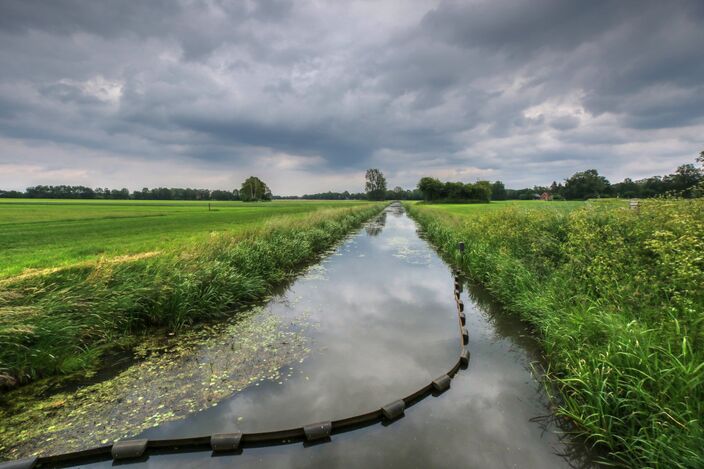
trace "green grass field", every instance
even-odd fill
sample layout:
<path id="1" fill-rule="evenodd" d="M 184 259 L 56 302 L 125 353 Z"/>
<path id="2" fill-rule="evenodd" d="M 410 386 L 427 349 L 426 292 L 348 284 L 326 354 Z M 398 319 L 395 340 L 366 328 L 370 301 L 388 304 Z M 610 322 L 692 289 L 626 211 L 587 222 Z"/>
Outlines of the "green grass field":
<path id="1" fill-rule="evenodd" d="M 362 201 L 277 201 L 262 203 L 212 202 L 208 211 L 209 202 L 192 201 L 45 200 L 31 199 L 0 199 L 0 279 L 20 274 L 27 269 L 42 269 L 69 265 L 101 256 L 108 257 L 169 249 L 205 238 L 215 232 L 235 232 L 260 224 L 265 220 L 285 215 L 300 216 L 320 209 L 336 207 L 350 207 L 369 203 Z"/>
<path id="2" fill-rule="evenodd" d="M 558 414 L 570 420 L 573 430 L 608 455 L 607 464 L 628 467 L 704 468 L 704 233 L 704 200 L 642 200 L 639 210 L 628 209 L 626 201 L 612 199 L 573 203 L 537 201 L 464 205 L 407 204 L 411 215 L 421 223 L 428 238 L 471 278 L 485 285 L 506 308 L 534 326 L 540 336 L 549 366 L 547 375 L 550 392 L 557 393 Z M 460 240 L 467 246 L 463 255 L 456 249 Z"/>

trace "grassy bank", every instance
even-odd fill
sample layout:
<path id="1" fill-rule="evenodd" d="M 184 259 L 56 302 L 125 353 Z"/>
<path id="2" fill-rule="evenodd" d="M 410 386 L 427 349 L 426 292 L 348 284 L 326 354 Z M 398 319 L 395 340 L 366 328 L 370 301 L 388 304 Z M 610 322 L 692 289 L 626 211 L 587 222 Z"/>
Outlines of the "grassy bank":
<path id="1" fill-rule="evenodd" d="M 408 204 L 411 215 L 422 224 L 431 241 L 474 279 L 486 285 L 505 306 L 535 326 L 541 337 L 550 366 L 548 376 L 558 394 L 559 413 L 573 421 L 575 430 L 591 442 L 608 450 L 611 463 L 633 467 L 704 467 L 704 434 L 701 427 L 704 410 L 704 200 L 644 200 L 638 212 L 614 203 L 589 203 L 563 210 L 558 202 L 538 202 L 485 209 L 479 205 L 456 208 Z M 455 247 L 460 240 L 466 242 L 466 254 L 460 255 Z"/>
<path id="2" fill-rule="evenodd" d="M 21 382 L 57 374 L 67 374 L 95 367 L 107 349 L 133 343 L 137 334 L 154 327 L 177 329 L 193 322 L 231 315 L 235 310 L 265 297 L 276 286 L 289 279 L 303 266 L 382 208 L 384 204 L 363 204 L 350 207 L 319 209 L 309 214 L 282 215 L 263 219 L 236 230 L 209 234 L 207 238 L 161 250 L 158 255 L 137 255 L 126 258 L 84 262 L 38 275 L 21 276 L 0 282 L 0 376 L 6 383 Z"/>

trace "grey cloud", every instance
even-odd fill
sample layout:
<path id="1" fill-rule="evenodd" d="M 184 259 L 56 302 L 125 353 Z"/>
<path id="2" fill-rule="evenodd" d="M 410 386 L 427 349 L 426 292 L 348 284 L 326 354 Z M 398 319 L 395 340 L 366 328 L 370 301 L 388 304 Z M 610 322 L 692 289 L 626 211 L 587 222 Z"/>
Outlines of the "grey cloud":
<path id="1" fill-rule="evenodd" d="M 575 128 L 579 125 L 579 119 L 575 116 L 560 116 L 551 120 L 550 124 L 554 129 L 561 130 L 567 130 Z"/>
<path id="2" fill-rule="evenodd" d="M 553 0 L 520 0 L 512 2 L 444 2 L 436 9 L 424 16 L 421 27 L 433 36 L 461 47 L 472 48 L 488 48 L 494 50 L 503 50 L 514 56 L 536 53 L 544 49 L 553 49 L 564 50 L 590 40 L 633 11 L 623 2 L 613 2 L 606 0 L 592 1 L 588 3 Z"/>
<path id="3" fill-rule="evenodd" d="M 703 2 L 618 1 L 573 2 L 556 0 L 405 2 L 401 5 L 358 2 L 330 4 L 283 0 L 249 2 L 205 0 L 141 2 L 105 2 L 70 0 L 47 2 L 8 0 L 0 4 L 0 138 L 20 140 L 30 146 L 52 145 L 103 152 L 129 161 L 132 168 L 158 161 L 236 170 L 278 154 L 314 158 L 317 164 L 297 171 L 295 177 L 335 181 L 333 189 L 359 189 L 360 181 L 345 187 L 345 177 L 377 164 L 400 183 L 413 186 L 419 171 L 506 180 L 511 184 L 543 184 L 595 165 L 612 178 L 631 176 L 633 158 L 646 158 L 670 169 L 695 157 L 704 127 L 704 6 Z M 80 159 L 57 157 L 51 168 L 74 167 Z M 0 163 L 21 163 L 13 153 L 0 148 Z M 656 169 L 650 162 L 642 171 Z"/>

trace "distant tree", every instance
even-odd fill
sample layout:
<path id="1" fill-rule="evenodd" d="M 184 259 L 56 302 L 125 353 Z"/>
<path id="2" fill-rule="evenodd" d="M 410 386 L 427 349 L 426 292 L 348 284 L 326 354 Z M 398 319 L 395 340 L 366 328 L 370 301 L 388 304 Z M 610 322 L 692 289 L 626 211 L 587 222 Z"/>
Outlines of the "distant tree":
<path id="1" fill-rule="evenodd" d="M 386 180 L 382 172 L 377 169 L 368 169 L 365 176 L 366 180 L 365 189 L 367 196 L 370 200 L 384 200 L 386 193 Z"/>
<path id="2" fill-rule="evenodd" d="M 0 198 L 21 198 L 25 196 L 26 195 L 22 192 L 14 190 L 0 190 Z"/>
<path id="3" fill-rule="evenodd" d="M 609 195 L 610 187 L 609 181 L 604 177 L 599 175 L 597 170 L 590 169 L 585 171 L 575 173 L 573 176 L 566 180 L 564 194 L 567 199 L 575 200 L 601 197 Z"/>
<path id="4" fill-rule="evenodd" d="M 436 178 L 424 177 L 418 182 L 418 190 L 422 195 L 424 200 L 429 201 L 466 202 L 489 202 L 491 198 L 492 188 L 492 184 L 487 181 L 480 181 L 476 183 L 471 183 L 465 184 L 461 182 L 442 182 Z"/>
<path id="5" fill-rule="evenodd" d="M 241 200 L 246 202 L 257 201 L 269 201 L 272 197 L 271 191 L 265 183 L 257 177 L 251 176 L 243 183 L 239 192 Z"/>
<path id="6" fill-rule="evenodd" d="M 469 199 L 473 200 L 477 200 L 485 202 L 489 202 L 491 200 L 492 188 L 492 184 L 488 181 L 478 181 L 472 185 L 473 194 Z"/>
<path id="7" fill-rule="evenodd" d="M 109 197 L 112 199 L 129 199 L 129 190 L 125 188 L 119 189 L 121 190 L 114 189 L 110 191 L 109 192 Z M 106 187 L 104 191 L 107 196 L 108 190 Z"/>
<path id="8" fill-rule="evenodd" d="M 549 193 L 553 196 L 553 200 L 560 200 L 564 200 L 564 186 L 560 183 L 555 182 L 557 181 L 553 181 L 549 189 Z M 559 196 L 559 198 L 555 199 L 555 196 Z"/>
<path id="9" fill-rule="evenodd" d="M 704 197 L 704 178 L 692 190 L 692 197 Z M 695 160 L 702 165 L 700 170 L 704 175 L 704 151 L 701 151 L 699 155 Z"/>
<path id="10" fill-rule="evenodd" d="M 387 191 L 387 200 L 421 200 L 423 197 L 422 193 L 417 189 L 413 190 L 405 190 L 399 186 L 397 186 L 391 191 Z"/>
<path id="11" fill-rule="evenodd" d="M 451 182 L 449 181 L 444 183 L 443 198 L 451 200 L 460 200 L 465 199 L 468 191 L 471 187 L 470 183 L 468 188 L 463 182 Z"/>
<path id="12" fill-rule="evenodd" d="M 301 197 L 302 199 L 323 200 L 366 200 L 368 196 L 364 193 L 350 193 L 349 191 L 345 191 L 341 193 L 329 191 L 324 193 L 306 194 Z"/>
<path id="13" fill-rule="evenodd" d="M 234 191 L 218 190 L 214 190 L 210 192 L 210 200 L 218 200 L 222 201 L 235 200 L 239 197 L 239 191 L 235 190 Z"/>
<path id="14" fill-rule="evenodd" d="M 418 190 L 422 193 L 424 200 L 428 201 L 432 201 L 437 200 L 443 197 L 444 188 L 443 183 L 439 180 L 435 178 L 427 177 L 422 177 L 417 186 Z"/>
<path id="15" fill-rule="evenodd" d="M 505 187 L 502 181 L 495 181 L 491 186 L 491 196 L 492 200 L 506 200 L 507 195 Z"/>
<path id="16" fill-rule="evenodd" d="M 701 170 L 692 164 L 686 164 L 678 167 L 675 173 L 664 177 L 663 181 L 667 187 L 669 193 L 676 196 L 687 197 L 691 197 L 694 189 L 704 178 Z"/>
<path id="17" fill-rule="evenodd" d="M 641 197 L 641 188 L 639 184 L 629 178 L 625 178 L 622 182 L 614 184 L 612 187 L 614 194 L 619 197 L 628 198 Z"/>

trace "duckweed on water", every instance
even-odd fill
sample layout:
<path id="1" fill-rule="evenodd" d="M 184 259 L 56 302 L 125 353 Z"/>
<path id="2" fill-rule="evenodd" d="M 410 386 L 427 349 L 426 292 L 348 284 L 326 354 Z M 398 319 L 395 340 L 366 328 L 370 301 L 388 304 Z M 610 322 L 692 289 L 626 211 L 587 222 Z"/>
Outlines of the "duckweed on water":
<path id="1" fill-rule="evenodd" d="M 63 392 L 42 397 L 42 382 L 6 394 L 6 406 L 0 409 L 0 457 L 13 459 L 39 454 L 46 455 L 81 449 L 132 436 L 165 422 L 180 419 L 191 413 L 206 409 L 252 384 L 267 380 L 281 384 L 291 375 L 291 367 L 286 375 L 280 372 L 286 365 L 303 361 L 310 351 L 308 340 L 302 333 L 308 326 L 304 316 L 284 326 L 279 318 L 269 313 L 252 311 L 231 324 L 203 326 L 196 331 L 177 335 L 166 342 L 154 340 L 141 345 L 137 351 L 141 360 L 112 379 L 81 388 L 74 392 Z"/>

